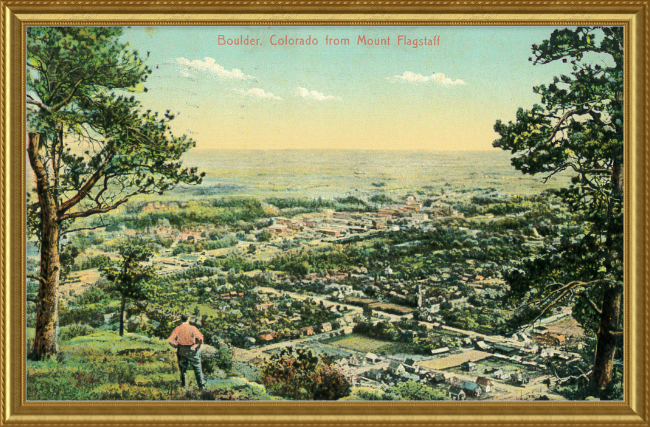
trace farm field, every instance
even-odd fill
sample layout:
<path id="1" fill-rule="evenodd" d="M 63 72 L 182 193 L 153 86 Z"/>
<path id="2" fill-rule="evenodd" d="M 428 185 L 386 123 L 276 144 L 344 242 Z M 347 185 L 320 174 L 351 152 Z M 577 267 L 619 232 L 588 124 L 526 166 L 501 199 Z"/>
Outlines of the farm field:
<path id="1" fill-rule="evenodd" d="M 491 357 L 491 353 L 475 350 L 465 351 L 465 352 L 435 359 L 417 362 L 417 365 L 432 370 L 444 370 L 450 368 L 459 366 L 464 363 L 469 361 L 474 362 Z"/>
<path id="2" fill-rule="evenodd" d="M 409 345 L 405 343 L 397 343 L 378 340 L 354 334 L 353 334 L 342 337 L 338 337 L 323 341 L 333 347 L 346 349 L 364 353 L 368 352 L 378 354 L 401 354 L 408 353 L 411 349 Z"/>

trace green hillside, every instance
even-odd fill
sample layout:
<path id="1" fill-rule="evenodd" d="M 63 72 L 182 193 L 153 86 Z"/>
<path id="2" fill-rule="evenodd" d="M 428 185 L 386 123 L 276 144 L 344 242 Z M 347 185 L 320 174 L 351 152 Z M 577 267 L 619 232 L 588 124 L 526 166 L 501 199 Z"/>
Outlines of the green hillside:
<path id="1" fill-rule="evenodd" d="M 223 371 L 204 367 L 207 383 L 202 394 L 198 389 L 192 372 L 188 374 L 188 387 L 181 389 L 175 351 L 163 340 L 140 335 L 126 333 L 121 339 L 117 333 L 110 331 L 96 331 L 87 326 L 73 325 L 61 329 L 60 352 L 56 360 L 48 360 L 40 362 L 27 361 L 27 400 L 246 400 L 277 400 L 282 398 L 268 395 L 264 386 L 239 377 L 231 377 Z M 27 337 L 33 337 L 34 331 L 30 328 L 27 332 Z"/>

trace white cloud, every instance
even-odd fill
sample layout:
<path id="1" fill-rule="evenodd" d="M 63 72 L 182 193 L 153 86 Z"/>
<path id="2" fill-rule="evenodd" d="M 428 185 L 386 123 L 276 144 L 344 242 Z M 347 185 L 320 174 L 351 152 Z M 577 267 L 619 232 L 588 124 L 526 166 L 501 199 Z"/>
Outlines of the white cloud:
<path id="1" fill-rule="evenodd" d="M 190 60 L 180 57 L 182 58 L 176 58 L 176 62 L 187 70 L 191 70 L 206 71 L 216 75 L 222 78 L 244 80 L 253 79 L 253 77 L 245 74 L 239 69 L 226 70 L 224 67 L 216 63 L 215 59 L 205 56 L 204 61 L 196 60 Z"/>
<path id="2" fill-rule="evenodd" d="M 329 95 L 325 95 L 322 93 L 314 90 L 310 91 L 306 88 L 298 87 L 297 90 L 296 95 L 305 99 L 318 100 L 316 101 L 335 100 L 341 100 L 341 98 L 336 96 Z"/>
<path id="3" fill-rule="evenodd" d="M 427 83 L 432 82 L 437 84 L 447 86 L 460 85 L 464 85 L 467 83 L 461 79 L 453 80 L 447 77 L 442 73 L 435 73 L 429 76 L 425 76 L 420 74 L 416 74 L 410 71 L 406 71 L 401 75 L 397 75 L 386 78 L 392 83 L 402 82 L 405 83 Z"/>
<path id="4" fill-rule="evenodd" d="M 248 90 L 240 89 L 235 89 L 234 91 L 240 94 L 240 95 L 262 99 L 267 99 L 282 100 L 282 98 L 275 95 L 269 92 L 267 92 L 260 88 L 252 88 Z"/>

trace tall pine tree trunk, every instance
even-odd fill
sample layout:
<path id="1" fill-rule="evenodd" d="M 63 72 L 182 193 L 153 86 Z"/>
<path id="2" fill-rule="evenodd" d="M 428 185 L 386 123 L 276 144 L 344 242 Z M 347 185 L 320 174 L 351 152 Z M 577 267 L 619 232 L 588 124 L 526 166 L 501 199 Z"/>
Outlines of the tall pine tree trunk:
<path id="1" fill-rule="evenodd" d="M 612 283 L 604 292 L 599 330 L 597 336 L 597 345 L 590 385 L 593 394 L 600 395 L 606 390 L 613 380 L 615 356 L 618 340 L 621 335 L 619 330 L 621 323 L 621 315 L 623 300 L 623 284 Z M 614 261 L 614 255 L 621 258 L 623 257 L 622 241 L 621 237 L 623 232 L 622 223 L 617 220 L 617 209 L 614 205 L 617 200 L 623 201 L 624 189 L 624 169 L 622 159 L 616 159 L 613 165 L 612 174 L 612 197 L 608 209 L 608 225 L 606 246 Z"/>
<path id="2" fill-rule="evenodd" d="M 58 351 L 57 339 L 58 331 L 58 289 L 60 272 L 59 259 L 59 223 L 56 210 L 56 203 L 51 190 L 46 169 L 39 152 L 41 135 L 34 133 L 29 133 L 28 154 L 31 166 L 36 176 L 36 187 L 41 214 L 41 254 L 39 280 L 39 289 L 36 304 L 36 312 L 35 333 L 32 351 L 29 355 L 30 359 L 40 360 L 48 356 L 55 355 Z"/>
<path id="3" fill-rule="evenodd" d="M 613 379 L 614 367 L 614 362 L 617 345 L 617 332 L 620 322 L 621 305 L 623 298 L 623 287 L 615 285 L 606 289 L 603 302 L 602 310 L 601 321 L 597 337 L 597 347 L 596 351 L 593 371 L 590 384 L 593 391 L 598 395 L 607 388 Z"/>
<path id="4" fill-rule="evenodd" d="M 125 308 L 126 298 L 124 294 L 122 294 L 121 298 L 120 315 L 119 332 L 119 336 L 123 336 L 124 330 L 124 324 Z"/>

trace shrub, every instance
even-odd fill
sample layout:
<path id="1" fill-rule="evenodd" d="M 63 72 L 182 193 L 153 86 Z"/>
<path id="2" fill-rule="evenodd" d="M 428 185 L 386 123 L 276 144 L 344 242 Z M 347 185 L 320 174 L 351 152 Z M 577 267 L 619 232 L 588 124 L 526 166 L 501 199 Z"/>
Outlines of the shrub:
<path id="1" fill-rule="evenodd" d="M 128 319 L 125 325 L 126 331 L 130 333 L 135 333 L 150 336 L 154 335 L 156 328 L 147 319 L 142 316 L 135 316 L 129 319 Z"/>
<path id="2" fill-rule="evenodd" d="M 401 397 L 403 400 L 418 401 L 424 401 L 443 400 L 446 395 L 444 391 L 437 389 L 431 387 L 416 381 L 412 381 L 403 382 L 391 388 L 390 391 L 394 394 Z"/>
<path id="3" fill-rule="evenodd" d="M 172 391 L 150 387 L 120 384 L 106 384 L 97 388 L 93 391 L 93 395 L 94 400 L 169 400 L 175 397 Z"/>
<path id="4" fill-rule="evenodd" d="M 76 381 L 73 376 L 73 372 L 60 369 L 54 369 L 39 373 L 28 373 L 27 388 L 27 400 L 88 400 L 92 399 L 87 389 L 75 386 Z"/>
<path id="5" fill-rule="evenodd" d="M 204 351 L 201 353 L 202 367 L 203 371 L 207 374 L 211 374 L 217 370 L 215 369 L 230 370 L 232 367 L 232 355 L 228 346 L 222 343 L 219 343 L 214 347 L 214 351 L 208 352 Z"/>
<path id="6" fill-rule="evenodd" d="M 356 392 L 356 397 L 362 400 L 373 401 L 383 401 L 402 400 L 400 396 L 392 393 L 390 389 L 384 391 L 377 389 L 373 390 L 360 390 Z"/>
<path id="7" fill-rule="evenodd" d="M 81 266 L 77 269 L 84 270 L 104 267 L 111 264 L 111 259 L 107 255 L 101 254 L 94 257 L 92 257 L 83 262 Z"/>
<path id="8" fill-rule="evenodd" d="M 62 341 L 67 341 L 78 336 L 84 336 L 89 335 L 93 333 L 95 329 L 89 325 L 81 324 L 71 324 L 73 325 L 64 326 L 59 329 L 59 339 Z"/>
<path id="9" fill-rule="evenodd" d="M 136 368 L 134 364 L 129 362 L 122 361 L 118 361 L 112 365 L 114 366 L 107 366 L 108 372 L 108 378 L 110 382 L 121 384 L 135 384 L 136 374 Z"/>
<path id="10" fill-rule="evenodd" d="M 296 400 L 336 400 L 349 394 L 351 386 L 348 380 L 341 371 L 326 363 L 318 356 L 313 354 L 310 350 L 299 349 L 294 352 L 292 348 L 288 347 L 272 357 L 263 368 L 261 373 L 262 383 L 266 386 L 268 391 L 274 394 Z"/>
<path id="11" fill-rule="evenodd" d="M 99 303 L 66 310 L 61 310 L 59 314 L 59 321 L 61 326 L 76 324 L 87 324 L 95 328 L 101 327 L 104 323 L 104 313 L 108 307 L 103 304 Z"/>

